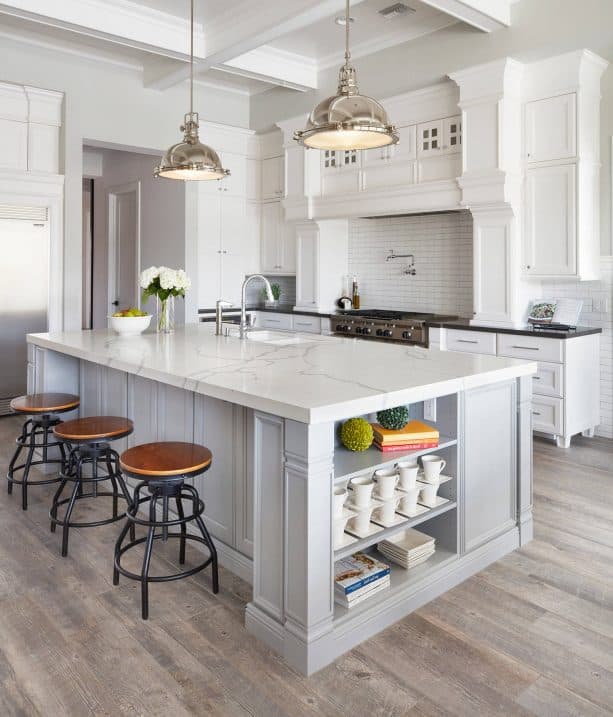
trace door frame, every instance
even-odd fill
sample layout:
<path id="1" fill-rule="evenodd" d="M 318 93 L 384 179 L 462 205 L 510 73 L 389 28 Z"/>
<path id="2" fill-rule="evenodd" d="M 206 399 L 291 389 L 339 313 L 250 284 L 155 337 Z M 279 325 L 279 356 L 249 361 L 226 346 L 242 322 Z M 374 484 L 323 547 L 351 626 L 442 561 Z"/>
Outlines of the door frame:
<path id="1" fill-rule="evenodd" d="M 107 235 L 107 253 L 108 257 L 107 268 L 107 303 L 109 312 L 111 304 L 109 299 L 117 294 L 115 260 L 118 237 L 116 229 L 117 209 L 117 200 L 120 195 L 136 192 L 136 273 L 134 280 L 137 287 L 136 298 L 136 307 L 140 309 L 141 305 L 141 293 L 139 289 L 139 276 L 141 268 L 141 180 L 136 180 L 125 184 L 109 187 L 107 191 L 108 218 Z"/>

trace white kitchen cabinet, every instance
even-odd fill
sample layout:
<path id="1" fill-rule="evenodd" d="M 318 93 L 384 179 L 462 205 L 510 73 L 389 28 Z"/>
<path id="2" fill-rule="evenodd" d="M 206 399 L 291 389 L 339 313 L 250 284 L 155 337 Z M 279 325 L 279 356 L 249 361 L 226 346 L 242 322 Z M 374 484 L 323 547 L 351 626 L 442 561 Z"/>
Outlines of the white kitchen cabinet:
<path id="1" fill-rule="evenodd" d="M 279 201 L 263 203 L 261 207 L 261 271 L 266 274 L 294 274 L 296 270 L 296 254 L 295 237 L 293 225 L 287 223 L 284 219 L 283 209 Z"/>
<path id="2" fill-rule="evenodd" d="M 416 124 L 398 128 L 399 142 L 379 149 L 365 150 L 362 154 L 362 191 L 379 187 L 414 184 L 416 180 Z"/>
<path id="3" fill-rule="evenodd" d="M 525 192 L 524 256 L 523 260 L 524 272 L 528 275 L 548 277 L 563 276 L 574 276 L 577 272 L 577 235 L 576 212 L 577 200 L 576 177 L 576 165 L 572 163 L 532 167 L 528 168 L 526 173 Z"/>
<path id="4" fill-rule="evenodd" d="M 570 93 L 533 101 L 525 103 L 525 158 L 529 163 L 572 158 L 577 154 L 577 120 L 576 93 Z"/>
<path id="5" fill-rule="evenodd" d="M 332 195 L 359 192 L 360 172 L 360 154 L 357 150 L 340 151 L 326 150 L 321 153 L 321 183 L 323 195 Z"/>
<path id="6" fill-rule="evenodd" d="M 256 269 L 251 245 L 253 237 L 247 226 L 247 201 L 244 197 L 223 193 L 210 193 L 205 188 L 200 194 L 200 185 L 209 183 L 199 183 L 198 210 L 198 308 L 212 307 L 219 297 L 235 303 L 239 302 L 241 285 L 246 274 Z"/>
<path id="7" fill-rule="evenodd" d="M 336 309 L 336 301 L 341 294 L 343 275 L 347 273 L 348 250 L 348 220 L 335 219 L 318 222 L 304 222 L 296 225 L 296 310 L 327 312 Z"/>
<path id="8" fill-rule="evenodd" d="M 422 123 L 417 126 L 417 150 L 420 157 L 438 156 L 441 151 L 443 143 L 443 120 L 435 120 L 430 122 Z"/>
<path id="9" fill-rule="evenodd" d="M 600 420 L 600 334 L 591 334 L 564 339 L 509 333 L 500 333 L 472 330 L 440 329 L 440 346 L 442 350 L 465 351 L 468 344 L 457 343 L 459 338 L 476 341 L 471 346 L 473 354 L 492 353 L 493 339 L 496 347 L 495 355 L 537 362 L 537 371 L 533 376 L 532 422 L 534 431 L 552 435 L 559 447 L 569 447 L 572 436 L 577 434 L 592 435 Z"/>
<path id="10" fill-rule="evenodd" d="M 261 165 L 261 197 L 263 200 L 280 199 L 284 194 L 284 160 L 283 156 L 278 156 L 269 158 L 263 159 Z"/>

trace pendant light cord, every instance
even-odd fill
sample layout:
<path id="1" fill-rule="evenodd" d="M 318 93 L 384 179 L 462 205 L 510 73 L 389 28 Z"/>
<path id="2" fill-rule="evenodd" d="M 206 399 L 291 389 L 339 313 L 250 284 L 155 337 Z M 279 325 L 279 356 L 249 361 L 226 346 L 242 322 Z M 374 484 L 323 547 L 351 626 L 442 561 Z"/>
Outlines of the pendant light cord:
<path id="1" fill-rule="evenodd" d="M 191 0 L 190 25 L 190 115 L 193 115 L 193 75 L 194 53 L 194 48 L 193 50 L 194 42 L 194 0 Z"/>
<path id="2" fill-rule="evenodd" d="M 351 56 L 349 49 L 349 33 L 350 19 L 349 15 L 350 9 L 350 0 L 346 0 L 345 30 L 345 39 L 346 43 L 345 52 L 345 61 L 348 65 Z"/>

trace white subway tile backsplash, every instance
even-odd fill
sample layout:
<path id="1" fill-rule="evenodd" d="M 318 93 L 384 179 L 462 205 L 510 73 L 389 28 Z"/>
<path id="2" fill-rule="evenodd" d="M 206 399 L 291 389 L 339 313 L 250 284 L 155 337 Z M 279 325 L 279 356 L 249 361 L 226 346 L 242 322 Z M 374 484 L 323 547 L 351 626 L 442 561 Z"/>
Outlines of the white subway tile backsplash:
<path id="1" fill-rule="evenodd" d="M 361 306 L 369 308 L 382 308 L 455 314 L 465 316 L 472 316 L 472 218 L 469 212 L 352 220 L 350 224 L 349 249 L 349 272 L 357 277 L 360 289 Z M 416 275 L 404 274 L 410 260 L 405 259 L 385 260 L 391 249 L 397 254 L 414 254 Z"/>

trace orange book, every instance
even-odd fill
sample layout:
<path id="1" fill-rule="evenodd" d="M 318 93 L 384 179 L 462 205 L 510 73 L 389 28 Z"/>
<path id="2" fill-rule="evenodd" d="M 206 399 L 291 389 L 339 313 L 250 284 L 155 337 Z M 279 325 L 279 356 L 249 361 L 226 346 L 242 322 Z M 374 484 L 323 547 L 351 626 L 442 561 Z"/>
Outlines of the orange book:
<path id="1" fill-rule="evenodd" d="M 413 441 L 438 440 L 439 436 L 439 431 L 431 426 L 416 419 L 413 419 L 406 424 L 406 426 L 399 430 L 395 430 L 387 429 L 376 423 L 372 425 L 374 436 L 377 441 L 384 445 L 396 443 L 396 444 L 407 443 Z"/>

